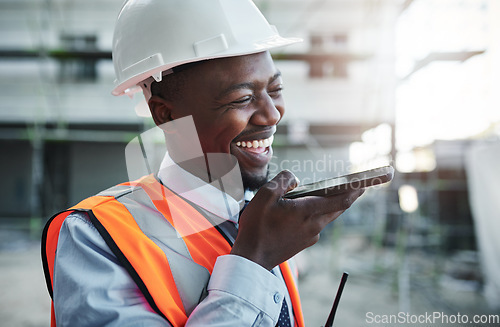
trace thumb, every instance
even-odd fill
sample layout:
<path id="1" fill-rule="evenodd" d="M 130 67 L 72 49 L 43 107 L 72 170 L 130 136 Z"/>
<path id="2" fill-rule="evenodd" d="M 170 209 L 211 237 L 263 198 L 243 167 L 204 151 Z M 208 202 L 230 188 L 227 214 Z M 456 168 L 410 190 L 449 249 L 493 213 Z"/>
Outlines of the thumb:
<path id="1" fill-rule="evenodd" d="M 288 170 L 284 170 L 279 173 L 269 182 L 264 186 L 272 191 L 272 193 L 276 195 L 276 197 L 282 197 L 284 194 L 298 186 L 299 182 L 298 178 L 291 172 Z"/>

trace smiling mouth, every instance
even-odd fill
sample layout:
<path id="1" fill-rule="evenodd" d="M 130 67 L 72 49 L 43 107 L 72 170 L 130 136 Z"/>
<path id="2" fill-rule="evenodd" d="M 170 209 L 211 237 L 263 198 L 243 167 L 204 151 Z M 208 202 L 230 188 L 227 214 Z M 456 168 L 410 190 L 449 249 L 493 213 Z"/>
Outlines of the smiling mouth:
<path id="1" fill-rule="evenodd" d="M 248 152 L 259 154 L 257 153 L 263 153 L 272 145 L 274 138 L 273 134 L 272 136 L 268 137 L 270 138 L 256 140 L 240 141 L 239 141 L 235 143 L 237 147 Z"/>

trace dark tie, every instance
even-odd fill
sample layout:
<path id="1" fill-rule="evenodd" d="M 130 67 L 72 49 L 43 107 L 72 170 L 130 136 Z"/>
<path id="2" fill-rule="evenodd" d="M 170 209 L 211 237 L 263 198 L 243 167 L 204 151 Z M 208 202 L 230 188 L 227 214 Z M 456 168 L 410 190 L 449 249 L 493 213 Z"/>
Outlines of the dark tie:
<path id="1" fill-rule="evenodd" d="M 291 327 L 291 323 L 290 318 L 288 306 L 286 300 L 287 299 L 283 299 L 283 303 L 280 314 L 279 319 L 276 325 L 276 327 Z"/>
<path id="2" fill-rule="evenodd" d="M 243 208 L 240 210 L 239 215 L 241 216 L 242 213 L 245 209 L 249 203 L 251 201 L 245 200 L 245 202 Z"/>

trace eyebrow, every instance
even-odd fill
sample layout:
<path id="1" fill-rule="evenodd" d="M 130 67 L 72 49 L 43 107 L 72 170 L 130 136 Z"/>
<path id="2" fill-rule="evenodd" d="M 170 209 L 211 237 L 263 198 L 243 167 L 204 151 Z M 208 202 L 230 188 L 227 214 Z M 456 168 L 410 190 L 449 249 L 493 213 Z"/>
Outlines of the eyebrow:
<path id="1" fill-rule="evenodd" d="M 220 99 L 229 94 L 237 90 L 246 89 L 251 89 L 255 88 L 255 83 L 251 82 L 243 82 L 245 83 L 234 84 L 223 90 L 217 97 L 217 99 Z M 270 84 L 280 77 L 282 72 L 278 71 L 269 79 L 268 84 Z"/>

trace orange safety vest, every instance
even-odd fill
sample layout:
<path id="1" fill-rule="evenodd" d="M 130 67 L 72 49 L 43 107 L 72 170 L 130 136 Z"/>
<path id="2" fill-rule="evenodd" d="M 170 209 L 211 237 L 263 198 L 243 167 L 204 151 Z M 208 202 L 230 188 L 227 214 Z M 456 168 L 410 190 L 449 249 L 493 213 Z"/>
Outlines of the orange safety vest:
<path id="1" fill-rule="evenodd" d="M 162 185 L 152 174 L 136 181 L 120 184 L 85 200 L 67 210 L 53 216 L 47 223 L 44 229 L 42 239 L 42 261 L 49 294 L 53 297 L 53 271 L 60 228 L 66 217 L 74 211 L 85 211 L 89 216 L 91 221 L 117 258 L 133 279 L 153 310 L 165 319 L 173 326 L 184 326 L 189 315 L 197 304 L 206 296 L 206 287 L 217 257 L 231 253 L 231 245 L 224 235 L 198 211 L 183 199 Z M 304 323 L 298 291 L 289 262 L 284 262 L 279 266 L 291 298 L 295 324 L 296 327 L 303 327 Z M 50 319 L 52 327 L 56 326 L 53 300 Z M 167 238 L 168 246 L 161 242 Z M 181 272 L 178 267 L 184 267 Z"/>

